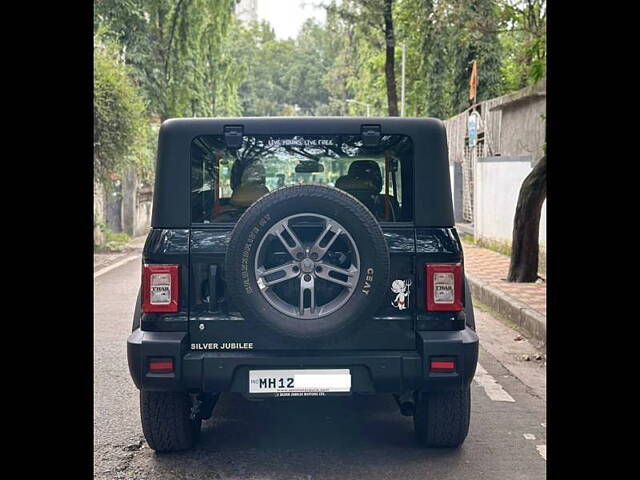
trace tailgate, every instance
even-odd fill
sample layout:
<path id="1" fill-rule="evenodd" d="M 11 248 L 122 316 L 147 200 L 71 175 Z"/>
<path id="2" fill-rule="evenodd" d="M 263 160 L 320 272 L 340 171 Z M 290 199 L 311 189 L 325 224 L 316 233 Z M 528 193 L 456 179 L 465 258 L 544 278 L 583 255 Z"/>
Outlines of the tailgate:
<path id="1" fill-rule="evenodd" d="M 301 350 L 309 348 L 299 345 L 257 322 L 244 319 L 228 301 L 225 289 L 224 270 L 225 253 L 232 229 L 228 227 L 197 228 L 191 230 L 190 252 L 189 327 L 191 346 L 199 350 Z M 414 350 L 416 345 L 414 329 L 415 319 L 415 231 L 413 227 L 394 227 L 383 228 L 390 255 L 390 283 L 385 300 L 375 316 L 360 319 L 357 327 L 350 334 L 315 343 L 314 350 Z M 391 284 L 396 281 L 394 291 Z"/>

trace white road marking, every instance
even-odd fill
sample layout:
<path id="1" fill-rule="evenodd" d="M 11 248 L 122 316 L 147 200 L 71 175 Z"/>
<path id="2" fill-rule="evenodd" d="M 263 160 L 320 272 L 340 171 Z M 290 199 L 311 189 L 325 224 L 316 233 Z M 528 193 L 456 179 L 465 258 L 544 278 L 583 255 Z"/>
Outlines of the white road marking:
<path id="1" fill-rule="evenodd" d="M 515 401 L 489 373 L 478 363 L 476 369 L 476 373 L 474 377 L 474 381 L 484 388 L 485 391 L 489 398 L 494 401 L 511 402 L 515 402 Z"/>
<path id="2" fill-rule="evenodd" d="M 125 258 L 113 264 L 103 268 L 94 273 L 94 279 L 106 273 L 127 263 L 131 261 L 142 257 L 139 253 Z"/>
<path id="3" fill-rule="evenodd" d="M 546 462 L 546 445 L 537 445 L 536 448 L 538 452 L 545 460 Z"/>
<path id="4" fill-rule="evenodd" d="M 525 439 L 530 440 L 534 440 L 536 439 L 535 435 L 527 433 L 524 433 L 523 435 Z"/>
<path id="5" fill-rule="evenodd" d="M 540 425 L 545 428 L 546 428 L 546 423 L 541 423 Z"/>

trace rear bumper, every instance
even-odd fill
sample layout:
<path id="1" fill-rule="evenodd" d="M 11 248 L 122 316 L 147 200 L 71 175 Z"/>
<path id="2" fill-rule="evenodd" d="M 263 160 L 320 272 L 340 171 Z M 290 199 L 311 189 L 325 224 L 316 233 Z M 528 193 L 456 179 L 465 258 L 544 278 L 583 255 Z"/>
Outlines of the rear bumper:
<path id="1" fill-rule="evenodd" d="M 473 330 L 467 328 L 459 331 L 439 331 L 417 332 L 417 349 L 413 351 L 307 352 L 307 354 L 274 352 L 199 352 L 189 351 L 187 332 L 149 332 L 136 329 L 127 340 L 127 352 L 130 373 L 138 389 L 144 390 L 167 391 L 182 390 L 204 392 L 231 392 L 248 393 L 249 369 L 306 368 L 350 368 L 352 377 L 352 393 L 400 393 L 411 390 L 429 391 L 454 390 L 469 385 L 475 372 L 478 356 L 478 337 Z M 149 357 L 174 357 L 175 372 L 167 374 L 150 374 L 146 368 Z M 456 373 L 433 373 L 427 368 L 431 357 L 452 357 L 456 359 Z"/>

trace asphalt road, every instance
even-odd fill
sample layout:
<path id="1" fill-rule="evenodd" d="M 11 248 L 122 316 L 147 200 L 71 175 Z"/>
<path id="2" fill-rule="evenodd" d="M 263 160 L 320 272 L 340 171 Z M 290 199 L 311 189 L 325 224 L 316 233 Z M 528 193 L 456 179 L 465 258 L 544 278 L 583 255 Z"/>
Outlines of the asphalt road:
<path id="1" fill-rule="evenodd" d="M 476 321 L 481 343 L 480 367 L 473 382 L 470 433 L 460 449 L 426 449 L 415 445 L 412 418 L 402 417 L 392 396 L 364 396 L 253 401 L 231 394 L 222 395 L 211 420 L 204 422 L 200 443 L 192 452 L 157 455 L 145 443 L 140 423 L 138 392 L 129 376 L 126 358 L 126 339 L 130 332 L 132 314 L 140 276 L 139 258 L 98 274 L 94 282 L 94 479 L 365 479 L 510 479 L 546 479 L 546 428 L 545 371 L 541 361 L 535 361 L 536 350 L 525 340 L 515 340 L 519 335 L 483 310 L 476 308 Z M 531 361 L 522 360 L 527 354 Z"/>

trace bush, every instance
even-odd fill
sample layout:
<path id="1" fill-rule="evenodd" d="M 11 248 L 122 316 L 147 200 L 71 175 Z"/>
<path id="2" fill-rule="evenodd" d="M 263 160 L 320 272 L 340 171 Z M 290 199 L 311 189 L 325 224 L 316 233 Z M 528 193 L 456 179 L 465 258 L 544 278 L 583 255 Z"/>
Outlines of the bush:
<path id="1" fill-rule="evenodd" d="M 149 126 L 145 111 L 145 105 L 129 75 L 129 69 L 120 58 L 120 48 L 112 41 L 107 41 L 98 33 L 94 38 L 94 176 L 105 186 L 109 185 L 110 174 L 123 171 L 129 165 L 143 164 L 148 151 Z"/>
<path id="2" fill-rule="evenodd" d="M 104 243 L 99 245 L 94 245 L 94 253 L 111 253 L 124 252 L 131 238 L 127 233 L 113 233 L 108 226 L 101 224 L 99 226 L 105 237 Z"/>

